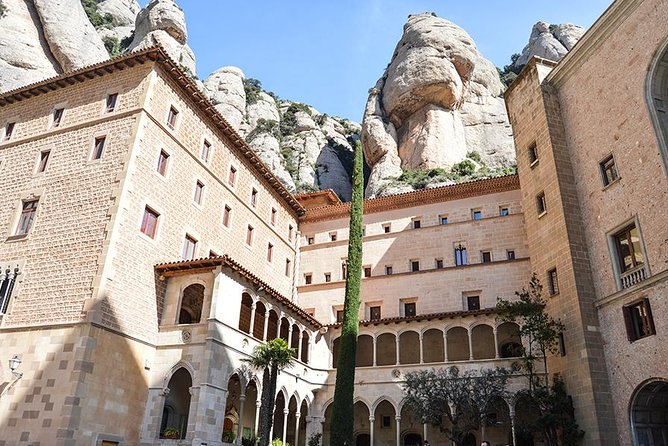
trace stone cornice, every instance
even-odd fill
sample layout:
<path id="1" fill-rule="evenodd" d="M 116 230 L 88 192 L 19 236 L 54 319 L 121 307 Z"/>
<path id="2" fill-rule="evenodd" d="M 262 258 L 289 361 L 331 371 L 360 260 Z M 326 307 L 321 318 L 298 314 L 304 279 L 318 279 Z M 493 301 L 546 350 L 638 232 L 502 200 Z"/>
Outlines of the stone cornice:
<path id="1" fill-rule="evenodd" d="M 519 189 L 519 180 L 517 175 L 508 175 L 499 177 L 471 181 L 453 185 L 404 193 L 380 198 L 368 199 L 364 201 L 364 214 L 383 212 L 388 210 L 405 208 L 414 206 L 462 199 L 490 194 L 510 191 Z M 337 205 L 325 206 L 308 209 L 300 219 L 301 224 L 343 218 L 347 218 L 350 213 L 350 203 L 342 203 Z"/>

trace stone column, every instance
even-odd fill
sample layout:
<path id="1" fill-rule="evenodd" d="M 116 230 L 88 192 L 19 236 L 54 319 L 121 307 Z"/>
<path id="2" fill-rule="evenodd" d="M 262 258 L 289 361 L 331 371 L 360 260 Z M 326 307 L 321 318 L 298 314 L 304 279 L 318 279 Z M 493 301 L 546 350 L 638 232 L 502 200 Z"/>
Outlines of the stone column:
<path id="1" fill-rule="evenodd" d="M 395 416 L 396 424 L 396 444 L 397 446 L 401 446 L 401 416 Z"/>
<path id="2" fill-rule="evenodd" d="M 224 419 L 224 412 L 228 395 L 228 391 L 208 383 L 203 383 L 198 387 L 191 387 L 191 402 L 188 423 L 188 432 L 186 439 L 194 444 L 206 443 L 215 444 L 220 441 L 222 433 L 222 424 L 218 421 Z"/>
<path id="3" fill-rule="evenodd" d="M 516 436 L 515 419 L 516 415 L 515 412 L 515 408 L 513 404 L 509 405 L 510 409 L 509 413 L 510 415 L 511 425 L 511 429 L 513 445 L 516 446 L 517 442 L 516 441 Z"/>
<path id="4" fill-rule="evenodd" d="M 469 358 L 471 361 L 474 360 L 473 351 L 472 331 L 471 329 L 467 329 L 468 334 L 468 338 L 469 348 L 470 358 Z"/>
<path id="5" fill-rule="evenodd" d="M 499 360 L 500 356 L 498 341 L 498 328 L 496 324 L 494 324 L 493 330 L 495 346 L 495 358 Z"/>
<path id="6" fill-rule="evenodd" d="M 288 327 L 288 337 L 287 342 L 289 347 L 291 347 L 292 343 L 292 338 L 293 332 L 292 328 L 293 328 L 291 324 L 289 324 Z"/>
<path id="7" fill-rule="evenodd" d="M 253 335 L 254 329 L 254 325 L 256 310 L 256 302 L 253 302 L 253 304 L 251 306 L 250 326 L 249 331 L 249 333 L 252 337 Z"/>
<path id="8" fill-rule="evenodd" d="M 258 435 L 259 421 L 259 417 L 261 406 L 261 400 L 257 398 L 256 403 L 255 419 L 254 424 L 254 435 L 257 439 Z"/>
<path id="9" fill-rule="evenodd" d="M 301 413 L 296 411 L 295 435 L 294 444 L 294 446 L 298 446 L 300 444 L 298 443 L 299 437 L 299 425 Z"/>
<path id="10" fill-rule="evenodd" d="M 374 367 L 377 366 L 377 357 L 376 359 L 377 351 L 377 339 L 374 335 L 373 342 L 373 365 Z"/>
<path id="11" fill-rule="evenodd" d="M 424 355 L 423 338 L 423 334 L 421 331 L 419 334 L 419 346 L 420 350 L 419 361 L 420 364 L 424 364 Z"/>
<path id="12" fill-rule="evenodd" d="M 148 388 L 148 396 L 141 431 L 141 440 L 155 439 L 159 437 L 162 418 L 162 414 L 166 398 L 168 396 L 170 389 L 168 388 L 157 387 L 157 388 Z"/>
<path id="13" fill-rule="evenodd" d="M 448 362 L 448 356 L 447 337 L 447 331 L 445 330 L 443 331 L 444 347 L 444 361 L 447 362 Z"/>
<path id="14" fill-rule="evenodd" d="M 265 311 L 263 333 L 263 341 L 265 342 L 267 341 L 268 325 L 269 320 L 270 312 L 268 308 L 266 308 Z"/>
<path id="15" fill-rule="evenodd" d="M 369 416 L 370 432 L 370 446 L 374 446 L 374 425 L 375 417 L 372 415 Z"/>
<path id="16" fill-rule="evenodd" d="M 395 336 L 396 346 L 396 365 L 400 365 L 400 338 L 397 334 L 397 336 Z"/>
<path id="17" fill-rule="evenodd" d="M 242 429 L 243 423 L 243 418 L 245 402 L 246 397 L 244 393 L 242 393 L 239 398 L 240 400 L 239 408 L 238 415 L 239 413 L 236 440 L 236 444 L 240 446 L 241 444 Z"/>
<path id="18" fill-rule="evenodd" d="M 427 437 L 428 433 L 428 424 L 424 423 L 423 426 L 423 443 L 426 441 L 428 441 Z"/>
<path id="19" fill-rule="evenodd" d="M 303 335 L 303 331 L 300 330 L 298 340 L 297 358 L 300 362 L 302 358 L 302 347 Z"/>
<path id="20" fill-rule="evenodd" d="M 283 420 L 283 426 L 282 439 L 284 446 L 286 442 L 287 430 L 287 424 L 289 412 L 289 408 L 285 408 L 283 412 L 284 415 Z M 288 402 L 285 403 L 288 404 Z"/>

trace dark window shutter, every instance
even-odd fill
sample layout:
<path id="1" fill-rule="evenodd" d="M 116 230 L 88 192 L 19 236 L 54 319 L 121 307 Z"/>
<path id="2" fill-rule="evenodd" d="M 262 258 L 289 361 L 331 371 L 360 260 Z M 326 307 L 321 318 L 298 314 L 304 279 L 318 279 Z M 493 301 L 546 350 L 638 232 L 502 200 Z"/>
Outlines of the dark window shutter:
<path id="1" fill-rule="evenodd" d="M 634 330 L 633 325 L 632 317 L 632 313 L 631 307 L 627 306 L 623 306 L 623 313 L 624 319 L 627 335 L 629 342 L 634 342 L 636 339 Z"/>
<path id="2" fill-rule="evenodd" d="M 645 298 L 644 303 L 646 310 L 649 324 L 650 332 L 651 335 L 655 335 L 656 333 L 650 304 L 649 299 Z"/>

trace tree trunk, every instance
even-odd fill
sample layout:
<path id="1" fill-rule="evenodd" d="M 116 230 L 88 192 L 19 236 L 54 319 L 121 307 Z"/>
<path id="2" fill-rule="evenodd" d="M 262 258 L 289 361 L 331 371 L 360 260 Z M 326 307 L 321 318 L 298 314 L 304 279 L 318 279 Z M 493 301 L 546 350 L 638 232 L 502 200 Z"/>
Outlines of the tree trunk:
<path id="1" fill-rule="evenodd" d="M 344 314 L 342 327 L 332 416 L 331 425 L 330 446 L 352 446 L 354 442 L 353 436 L 354 426 L 353 399 L 357 340 L 359 325 L 360 285 L 362 266 L 362 225 L 364 198 L 363 155 L 361 146 L 358 141 L 355 148 L 355 157 L 352 181 L 353 185 L 352 192 L 351 213 L 349 229 L 348 264 L 344 306 Z"/>
<path id="2" fill-rule="evenodd" d="M 261 399 L 261 404 L 259 416 L 258 434 L 259 438 L 259 446 L 267 446 L 270 442 L 269 436 L 271 431 L 271 426 L 273 419 L 272 415 L 273 413 L 273 393 L 271 392 L 270 375 L 269 367 L 264 369 L 263 375 Z"/>

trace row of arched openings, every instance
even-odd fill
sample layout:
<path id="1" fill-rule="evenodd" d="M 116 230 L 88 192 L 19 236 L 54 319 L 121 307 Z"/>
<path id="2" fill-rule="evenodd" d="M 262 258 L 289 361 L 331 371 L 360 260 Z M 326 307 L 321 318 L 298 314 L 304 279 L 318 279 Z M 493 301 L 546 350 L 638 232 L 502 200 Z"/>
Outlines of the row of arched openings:
<path id="1" fill-rule="evenodd" d="M 498 326 L 496 336 L 493 327 L 485 324 L 478 325 L 469 330 L 463 327 L 453 327 L 446 331 L 435 328 L 424 331 L 421 340 L 418 331 L 404 331 L 398 336 L 394 333 L 385 333 L 375 336 L 364 334 L 358 336 L 356 363 L 357 367 L 366 367 L 386 365 L 431 363 L 516 357 L 521 356 L 522 348 L 518 325 L 509 321 Z M 340 338 L 336 338 L 332 345 L 333 364 L 337 364 Z"/>
<path id="2" fill-rule="evenodd" d="M 248 334 L 261 341 L 266 341 L 278 338 L 284 339 L 295 351 L 295 357 L 305 363 L 308 363 L 309 357 L 309 342 L 310 338 L 307 330 L 301 330 L 297 324 L 291 324 L 287 317 L 279 317 L 278 313 L 272 309 L 268 310 L 266 305 L 260 301 L 255 301 L 255 307 L 253 310 L 253 298 L 247 293 L 242 293 L 242 299 L 239 320 L 239 330 Z"/>

